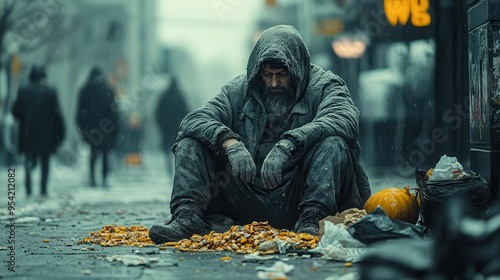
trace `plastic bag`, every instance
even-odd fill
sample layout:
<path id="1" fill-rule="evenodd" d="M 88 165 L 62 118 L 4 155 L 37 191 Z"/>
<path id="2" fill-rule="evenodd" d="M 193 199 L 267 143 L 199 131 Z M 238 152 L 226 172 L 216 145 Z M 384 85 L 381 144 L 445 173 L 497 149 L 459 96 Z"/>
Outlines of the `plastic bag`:
<path id="1" fill-rule="evenodd" d="M 453 197 L 441 214 L 445 222 L 438 224 L 433 230 L 433 236 L 439 246 L 436 246 L 434 254 L 436 266 L 446 279 L 500 279 L 500 212 L 493 206 L 491 213 L 478 215 L 471 207 L 469 203 L 462 197 Z"/>
<path id="2" fill-rule="evenodd" d="M 388 217 L 383 209 L 379 206 L 373 211 L 352 225 L 347 230 L 352 236 L 358 240 L 366 244 L 370 244 L 376 242 L 390 239 L 407 238 L 422 238 L 424 235 L 424 227 L 419 226 L 397 220 L 394 220 Z"/>
<path id="3" fill-rule="evenodd" d="M 455 179 L 463 173 L 463 166 L 458 161 L 456 157 L 450 157 L 443 155 L 438 162 L 435 167 L 432 174 L 429 179 L 431 181 L 438 181 L 451 180 Z"/>
<path id="4" fill-rule="evenodd" d="M 317 247 L 308 251 L 317 253 L 321 253 L 323 258 L 340 261 L 351 262 L 358 262 L 363 255 L 368 251 L 366 245 L 355 239 L 348 232 L 343 224 L 335 224 L 329 221 L 324 221 L 324 232 Z"/>
<path id="5" fill-rule="evenodd" d="M 473 208 L 481 211 L 487 209 L 491 196 L 491 191 L 484 178 L 473 172 L 464 172 L 466 178 L 459 180 L 436 181 L 426 180 L 426 170 L 416 169 L 416 178 L 417 184 L 420 190 L 419 194 L 421 202 L 420 206 L 420 210 L 423 224 L 427 226 L 431 227 L 435 221 L 435 216 L 440 212 L 442 207 L 447 204 L 447 202 L 451 197 L 458 196 L 463 196 Z"/>
<path id="6" fill-rule="evenodd" d="M 362 258 L 360 268 L 360 279 L 369 280 L 404 279 L 442 279 L 444 278 L 432 277 L 432 271 L 434 264 L 434 248 L 438 245 L 434 240 L 418 239 L 401 239 L 389 242 L 381 243 L 373 246 L 372 251 L 368 253 Z"/>
<path id="7" fill-rule="evenodd" d="M 456 279 L 500 279 L 500 210 L 493 207 L 491 213 L 482 216 L 477 216 L 471 211 L 469 203 L 458 197 L 452 197 L 442 214 L 445 222 L 439 224 L 435 229 L 435 233 L 432 239 L 397 240 L 378 244 L 371 247 L 371 251 L 362 258 L 360 268 L 360 279 L 373 280 L 398 279 L 423 279 L 427 280 Z"/>

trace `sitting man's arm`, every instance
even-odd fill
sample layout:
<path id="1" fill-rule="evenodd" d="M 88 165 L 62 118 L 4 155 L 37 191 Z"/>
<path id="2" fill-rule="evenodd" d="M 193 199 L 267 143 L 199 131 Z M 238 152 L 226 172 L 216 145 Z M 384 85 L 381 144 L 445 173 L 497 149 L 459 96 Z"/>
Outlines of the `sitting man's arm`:
<path id="1" fill-rule="evenodd" d="M 186 137 L 191 137 L 207 145 L 213 152 L 218 154 L 225 153 L 231 166 L 233 176 L 245 182 L 250 182 L 254 180 L 256 169 L 252 156 L 244 145 L 240 140 L 240 136 L 231 130 L 237 109 L 236 100 L 231 100 L 229 92 L 239 94 L 241 89 L 237 88 L 245 83 L 241 80 L 246 77 L 242 75 L 238 77 L 227 85 L 223 87 L 221 93 L 207 103 L 202 107 L 188 114 L 183 120 L 180 125 L 180 131 L 177 138 L 178 141 Z"/>
<path id="2" fill-rule="evenodd" d="M 221 145 L 228 139 L 240 140 L 240 136 L 238 135 L 229 128 L 233 115 L 237 113 L 233 111 L 231 100 L 230 102 L 227 86 L 222 88 L 222 91 L 218 95 L 201 107 L 187 114 L 180 124 L 180 130 L 177 137 L 177 141 L 187 137 L 193 138 L 205 144 L 215 153 L 221 153 L 225 150 Z"/>
<path id="3" fill-rule="evenodd" d="M 295 145 L 295 154 L 299 156 L 310 149 L 314 145 L 328 136 L 339 136 L 346 140 L 349 145 L 355 146 L 358 137 L 359 129 L 359 110 L 355 107 L 344 81 L 339 77 L 330 72 L 324 72 L 322 79 L 328 79 L 328 83 L 324 88 L 322 93 L 322 99 L 318 107 L 316 115 L 313 121 L 302 126 L 286 132 L 282 136 L 282 138 L 291 140 Z"/>

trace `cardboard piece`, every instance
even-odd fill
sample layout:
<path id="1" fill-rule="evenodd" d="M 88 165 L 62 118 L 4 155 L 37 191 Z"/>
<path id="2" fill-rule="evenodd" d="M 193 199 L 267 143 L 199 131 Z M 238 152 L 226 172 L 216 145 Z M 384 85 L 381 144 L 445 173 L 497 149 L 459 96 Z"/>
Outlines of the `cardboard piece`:
<path id="1" fill-rule="evenodd" d="M 319 234 L 319 238 L 321 241 L 321 238 L 324 233 L 324 221 L 329 221 L 335 224 L 343 224 L 347 227 L 348 227 L 356 222 L 363 217 L 367 215 L 366 211 L 363 209 L 351 208 L 339 213 L 338 213 L 332 216 L 328 216 L 321 220 L 319 224 L 320 228 Z"/>

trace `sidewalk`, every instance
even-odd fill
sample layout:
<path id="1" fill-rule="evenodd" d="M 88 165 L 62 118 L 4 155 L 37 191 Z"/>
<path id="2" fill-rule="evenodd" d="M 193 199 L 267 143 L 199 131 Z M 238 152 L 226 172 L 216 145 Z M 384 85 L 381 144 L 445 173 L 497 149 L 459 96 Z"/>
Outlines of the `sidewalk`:
<path id="1" fill-rule="evenodd" d="M 78 165 L 74 168 L 64 167 L 52 161 L 48 192 L 50 196 L 44 201 L 39 200 L 39 168 L 34 172 L 33 189 L 35 197 L 27 199 L 24 190 L 24 171 L 22 166 L 16 166 L 16 199 L 15 257 L 16 273 L 9 271 L 9 248 L 8 239 L 9 225 L 6 195 L 0 203 L 0 220 L 3 226 L 0 242 L 0 260 L 2 264 L 0 271 L 0 278 L 11 279 L 171 279 L 226 279 L 229 275 L 233 278 L 246 279 L 257 279 L 257 265 L 272 266 L 278 259 L 248 263 L 243 257 L 229 252 L 217 253 L 182 253 L 171 250 L 159 250 L 159 246 L 142 248 L 132 247 L 102 247 L 95 245 L 77 245 L 78 240 L 108 224 L 125 225 L 143 225 L 149 227 L 168 218 L 169 210 L 168 203 L 171 191 L 171 179 L 166 177 L 164 170 L 164 161 L 162 153 L 144 154 L 144 165 L 136 167 L 130 167 L 114 171 L 109 180 L 110 188 L 99 186 L 93 188 L 87 185 L 87 169 Z M 279 255 L 278 258 L 295 267 L 288 279 L 326 279 L 331 276 L 336 278 L 358 270 L 357 265 L 345 267 L 343 262 L 336 262 L 291 255 Z M 400 177 L 396 171 L 387 169 L 383 172 L 371 170 L 377 177 L 370 176 L 373 192 L 382 188 L 395 186 L 401 187 L 405 184 L 416 187 L 412 179 Z M 127 266 L 122 263 L 108 261 L 105 257 L 133 255 L 151 259 L 156 257 L 158 261 L 149 265 Z M 222 262 L 220 258 L 226 255 L 232 256 L 231 262 Z M 3 169 L 4 180 L 7 185 L 7 170 Z"/>

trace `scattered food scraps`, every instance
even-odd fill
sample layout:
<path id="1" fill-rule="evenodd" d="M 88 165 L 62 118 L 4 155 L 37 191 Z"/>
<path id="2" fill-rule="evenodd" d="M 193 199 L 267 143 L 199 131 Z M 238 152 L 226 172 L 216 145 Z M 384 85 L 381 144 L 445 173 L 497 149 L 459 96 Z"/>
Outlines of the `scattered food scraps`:
<path id="1" fill-rule="evenodd" d="M 261 248 L 260 244 L 278 239 L 294 245 L 298 249 L 309 249 L 317 247 L 319 237 L 304 233 L 297 233 L 287 230 L 279 230 L 272 227 L 266 222 L 253 222 L 253 223 L 241 226 L 232 226 L 231 229 L 223 233 L 218 233 L 213 231 L 203 236 L 194 234 L 191 238 L 181 240 L 177 242 L 169 242 L 162 244 L 165 246 L 173 247 L 182 251 L 196 252 L 199 251 L 232 251 L 241 254 L 251 254 L 257 252 L 262 255 L 278 253 L 279 251 L 277 247 L 269 247 Z"/>
<path id="2" fill-rule="evenodd" d="M 133 225 L 129 227 L 121 226 L 110 225 L 106 225 L 100 230 L 96 232 L 91 232 L 89 236 L 82 239 L 78 241 L 78 244 L 98 244 L 104 247 L 117 246 L 139 246 L 137 247 L 152 246 L 156 244 L 149 238 L 149 229 L 144 226 L 139 226 Z"/>
<path id="3" fill-rule="evenodd" d="M 223 233 L 218 233 L 213 231 L 203 236 L 195 234 L 188 239 L 184 239 L 177 242 L 166 242 L 159 248 L 172 247 L 182 251 L 196 252 L 201 251 L 232 251 L 239 254 L 248 254 L 257 253 L 261 255 L 268 255 L 280 252 L 278 246 L 264 246 L 262 245 L 277 244 L 276 240 L 282 241 L 298 249 L 311 249 L 316 247 L 319 240 L 318 236 L 314 236 L 306 233 L 297 233 L 287 230 L 279 230 L 268 225 L 268 222 L 253 222 L 253 223 L 241 226 L 232 226 L 231 229 Z M 104 247 L 119 246 L 136 246 L 140 247 L 153 246 L 156 244 L 149 238 L 149 229 L 144 226 L 133 225 L 129 227 L 112 225 L 107 225 L 97 232 L 91 232 L 89 236 L 78 241 L 78 244 L 98 244 Z"/>

